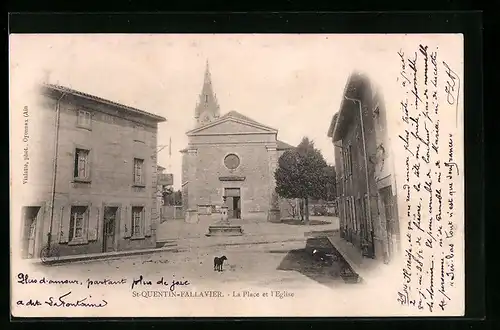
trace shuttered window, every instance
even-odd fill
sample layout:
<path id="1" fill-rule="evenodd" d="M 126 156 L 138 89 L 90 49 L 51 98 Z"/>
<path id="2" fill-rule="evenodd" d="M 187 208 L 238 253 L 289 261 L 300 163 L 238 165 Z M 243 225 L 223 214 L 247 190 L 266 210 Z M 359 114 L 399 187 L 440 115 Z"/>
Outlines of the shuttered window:
<path id="1" fill-rule="evenodd" d="M 78 110 L 77 125 L 77 126 L 89 129 L 91 128 L 92 117 L 90 112 L 88 111 L 82 110 Z"/>
<path id="2" fill-rule="evenodd" d="M 71 241 L 86 240 L 85 234 L 86 232 L 85 227 L 88 222 L 88 207 L 84 206 L 72 206 L 71 209 L 70 227 L 69 234 L 69 240 Z"/>
<path id="3" fill-rule="evenodd" d="M 131 233 L 133 237 L 139 237 L 143 236 L 144 218 L 144 207 L 140 207 L 136 206 L 138 207 L 132 207 L 132 233 Z"/>
<path id="4" fill-rule="evenodd" d="M 81 149 L 77 148 L 75 152 L 74 167 L 74 178 L 77 179 L 84 180 L 88 180 L 90 175 L 89 154 L 89 150 Z"/>

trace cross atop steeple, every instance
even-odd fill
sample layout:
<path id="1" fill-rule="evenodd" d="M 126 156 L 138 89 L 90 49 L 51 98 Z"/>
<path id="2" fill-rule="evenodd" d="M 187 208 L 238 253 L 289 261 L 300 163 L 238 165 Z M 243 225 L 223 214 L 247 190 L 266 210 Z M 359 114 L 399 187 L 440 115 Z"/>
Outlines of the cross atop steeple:
<path id="1" fill-rule="evenodd" d="M 206 67 L 204 75 L 204 80 L 201 92 L 199 96 L 199 100 L 196 106 L 195 113 L 195 118 L 197 121 L 198 126 L 202 125 L 214 120 L 220 116 L 220 111 L 219 106 L 216 95 L 213 90 L 212 82 L 208 59 L 207 59 L 206 63 Z"/>

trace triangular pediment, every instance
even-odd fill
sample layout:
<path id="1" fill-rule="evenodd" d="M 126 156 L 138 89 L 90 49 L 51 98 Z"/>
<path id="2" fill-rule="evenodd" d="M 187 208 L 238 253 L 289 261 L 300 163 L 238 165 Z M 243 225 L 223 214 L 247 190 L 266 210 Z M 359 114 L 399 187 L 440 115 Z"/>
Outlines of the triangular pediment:
<path id="1" fill-rule="evenodd" d="M 254 121 L 250 119 L 242 118 L 239 116 L 235 115 L 235 111 L 222 117 L 215 121 L 195 129 L 187 132 L 187 136 L 204 135 L 221 135 L 244 134 L 276 134 L 277 130 Z"/>

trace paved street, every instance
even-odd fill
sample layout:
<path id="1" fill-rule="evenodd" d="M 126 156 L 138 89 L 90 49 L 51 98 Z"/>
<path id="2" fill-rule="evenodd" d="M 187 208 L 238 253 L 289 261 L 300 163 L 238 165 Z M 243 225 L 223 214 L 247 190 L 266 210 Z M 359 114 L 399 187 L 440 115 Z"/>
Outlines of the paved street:
<path id="1" fill-rule="evenodd" d="M 141 274 L 145 278 L 157 281 L 163 276 L 167 278 L 188 279 L 191 283 L 212 287 L 218 283 L 245 285 L 253 287 L 285 288 L 289 289 L 307 286 L 326 286 L 333 287 L 345 284 L 340 275 L 341 264 L 326 266 L 312 259 L 312 250 L 316 248 L 329 249 L 325 239 L 305 237 L 305 233 L 314 231 L 333 230 L 336 223 L 330 219 L 326 224 L 309 226 L 265 223 L 254 226 L 244 225 L 246 235 L 237 237 L 204 237 L 206 227 L 202 224 L 184 225 L 198 231 L 191 231 L 191 238 L 181 239 L 177 236 L 177 250 L 155 253 L 147 255 L 131 256 L 108 260 L 85 261 L 57 266 L 45 267 L 44 272 L 56 276 L 63 267 L 65 276 L 86 277 L 102 274 L 109 278 L 138 278 Z M 228 258 L 223 272 L 213 272 L 213 257 L 224 255 Z M 253 228 L 249 233 L 248 227 Z"/>
<path id="2" fill-rule="evenodd" d="M 227 304 L 239 304 L 238 315 L 289 315 L 292 310 L 294 316 L 309 316 L 356 315 L 357 306 L 364 301 L 376 309 L 380 306 L 379 302 L 388 297 L 380 297 L 377 287 L 368 283 L 349 283 L 341 273 L 346 266 L 342 257 L 331 264 L 324 264 L 311 256 L 313 248 L 336 254 L 323 234 L 335 229 L 336 223 L 334 219 L 307 226 L 290 224 L 262 224 L 254 227 L 254 232 L 248 232 L 248 225 L 244 237 L 217 237 L 193 236 L 187 239 L 177 238 L 177 250 L 103 260 L 85 261 L 49 266 L 38 266 L 28 272 L 31 278 L 45 278 L 55 280 L 77 280 L 83 288 L 88 285 L 86 292 L 96 299 L 100 296 L 105 297 L 118 310 L 130 308 L 131 299 L 135 293 L 134 308 L 144 308 L 142 314 L 150 316 L 173 316 L 196 311 L 196 316 L 224 315 L 229 309 Z M 152 293 L 156 290 L 168 291 L 173 280 L 190 283 L 186 286 L 177 285 L 175 292 L 211 290 L 219 290 L 223 295 L 223 300 L 176 299 L 175 303 L 151 304 Z M 258 293 L 279 291 L 283 298 L 275 297 L 278 305 L 267 299 L 259 300 L 233 296 L 235 291 L 243 294 L 244 291 Z M 223 255 L 228 259 L 222 272 L 213 271 L 213 257 Z M 71 285 L 61 285 L 54 291 L 62 294 L 72 289 Z M 123 283 L 116 285 L 102 285 L 103 280 L 119 281 L 123 279 Z M 313 308 L 297 308 L 301 303 L 314 304 Z M 132 282 L 139 279 L 142 274 L 143 282 L 132 288 Z M 191 228 L 199 228 L 199 232 L 203 233 L 201 226 L 197 224 Z M 269 235 L 256 230 L 269 230 Z M 287 295 L 292 295 L 298 299 L 287 299 Z M 158 283 L 162 278 L 165 284 Z"/>

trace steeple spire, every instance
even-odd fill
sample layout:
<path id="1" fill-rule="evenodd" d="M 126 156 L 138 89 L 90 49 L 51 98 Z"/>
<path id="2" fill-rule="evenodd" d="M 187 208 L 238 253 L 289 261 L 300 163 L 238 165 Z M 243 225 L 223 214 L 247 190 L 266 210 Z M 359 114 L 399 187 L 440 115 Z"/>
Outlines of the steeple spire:
<path id="1" fill-rule="evenodd" d="M 206 67 L 204 75 L 204 80 L 201 93 L 200 92 L 199 99 L 195 111 L 195 118 L 197 121 L 198 126 L 205 124 L 219 117 L 220 113 L 219 105 L 217 99 L 216 95 L 213 90 L 212 82 L 208 59 L 207 59 L 206 63 Z"/>
<path id="2" fill-rule="evenodd" d="M 206 62 L 206 66 L 204 80 L 204 84 L 211 84 L 211 76 L 209 66 L 209 62 L 207 58 Z"/>

